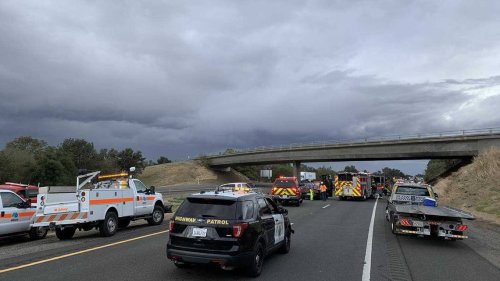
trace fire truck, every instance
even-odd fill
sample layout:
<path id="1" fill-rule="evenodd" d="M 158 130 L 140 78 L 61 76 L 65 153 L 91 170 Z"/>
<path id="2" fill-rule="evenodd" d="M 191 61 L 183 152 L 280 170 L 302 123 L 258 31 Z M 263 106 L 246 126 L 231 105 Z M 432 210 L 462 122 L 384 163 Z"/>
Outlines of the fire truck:
<path id="1" fill-rule="evenodd" d="M 118 228 L 127 226 L 133 220 L 146 219 L 151 226 L 161 224 L 164 218 L 164 213 L 169 209 L 164 205 L 161 193 L 156 193 L 154 187 L 147 188 L 140 180 L 134 178 L 125 172 L 113 174 L 102 175 L 99 171 L 78 176 L 76 187 L 53 187 L 41 188 L 38 196 L 36 213 L 32 227 L 38 227 L 55 229 L 57 237 L 62 240 L 71 239 L 77 229 L 87 231 L 97 228 L 102 236 L 111 236 L 115 234 Z M 136 169 L 131 168 L 131 173 Z"/>
<path id="2" fill-rule="evenodd" d="M 299 183 L 296 177 L 279 177 L 274 181 L 272 189 L 272 195 L 273 199 L 277 202 L 288 203 L 292 203 L 296 206 L 300 206 L 303 200 L 301 191 L 299 187 Z"/>
<path id="3" fill-rule="evenodd" d="M 371 174 L 367 173 L 360 172 L 356 173 L 344 172 L 339 172 L 335 177 L 335 194 L 341 201 L 348 198 L 365 200 L 372 197 L 372 190 L 371 186 L 372 178 Z"/>

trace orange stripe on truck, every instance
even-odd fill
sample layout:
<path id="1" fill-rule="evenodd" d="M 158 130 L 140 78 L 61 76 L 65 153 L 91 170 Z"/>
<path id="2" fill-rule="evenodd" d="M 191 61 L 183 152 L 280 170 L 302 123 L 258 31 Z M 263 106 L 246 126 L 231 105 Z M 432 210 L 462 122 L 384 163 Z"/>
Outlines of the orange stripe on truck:
<path id="1" fill-rule="evenodd" d="M 118 203 L 127 202 L 133 201 L 133 198 L 113 198 L 111 199 L 96 199 L 90 200 L 90 205 L 108 204 Z"/>
<path id="2" fill-rule="evenodd" d="M 30 217 L 34 215 L 35 213 L 35 211 L 29 211 L 27 212 L 19 213 L 19 216 L 22 217 Z"/>

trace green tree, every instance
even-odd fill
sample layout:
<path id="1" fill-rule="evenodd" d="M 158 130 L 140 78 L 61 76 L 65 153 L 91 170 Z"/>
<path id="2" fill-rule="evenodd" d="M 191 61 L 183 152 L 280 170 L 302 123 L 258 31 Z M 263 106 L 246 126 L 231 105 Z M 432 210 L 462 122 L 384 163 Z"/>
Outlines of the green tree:
<path id="1" fill-rule="evenodd" d="M 161 164 L 169 163 L 173 162 L 166 157 L 162 156 L 159 159 L 158 157 L 157 164 Z"/>
<path id="2" fill-rule="evenodd" d="M 345 166 L 344 171 L 344 172 L 348 172 L 355 173 L 359 172 L 354 165 L 349 165 L 351 166 Z"/>
<path id="3" fill-rule="evenodd" d="M 48 147 L 43 153 L 37 156 L 37 166 L 33 177 L 42 185 L 74 185 L 76 181 L 77 170 L 74 165 L 70 157 L 63 153 L 63 151 L 53 147 Z"/>
<path id="4" fill-rule="evenodd" d="M 122 170 L 126 171 L 131 167 L 135 167 L 138 174 L 139 173 L 140 173 L 145 166 L 144 158 L 141 151 L 134 151 L 134 150 L 130 148 L 126 148 L 118 153 L 117 163 L 119 168 Z"/>
<path id="5" fill-rule="evenodd" d="M 8 149 L 16 149 L 21 151 L 25 151 L 34 155 L 38 153 L 43 151 L 47 146 L 47 142 L 43 140 L 36 139 L 29 136 L 24 136 L 16 138 L 12 141 L 7 143 L 5 148 Z"/>
<path id="6" fill-rule="evenodd" d="M 20 150 L 16 148 L 6 148 L 0 152 L 0 182 L 4 182 L 8 181 L 28 184 L 31 183 L 34 175 L 33 174 L 36 167 L 36 162 L 33 154 L 28 151 Z"/>
<path id="7" fill-rule="evenodd" d="M 72 161 L 75 167 L 78 169 L 94 170 L 98 167 L 98 163 L 96 162 L 97 154 L 93 144 L 83 139 L 76 139 L 70 138 L 64 140 L 60 147 L 63 153 L 67 155 Z"/>

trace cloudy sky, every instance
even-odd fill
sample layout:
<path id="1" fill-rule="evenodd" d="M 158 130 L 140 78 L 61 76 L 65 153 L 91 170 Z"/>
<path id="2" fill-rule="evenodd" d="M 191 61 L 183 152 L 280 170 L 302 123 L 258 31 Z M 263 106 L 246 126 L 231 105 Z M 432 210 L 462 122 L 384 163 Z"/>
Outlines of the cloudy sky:
<path id="1" fill-rule="evenodd" d="M 100 148 L 111 147 L 140 149 L 150 160 L 162 155 L 175 159 L 234 148 L 244 148 L 265 145 L 442 131 L 500 126 L 500 1 L 434 1 L 292 1 L 135 1 L 17 1 L 1 0 L 0 5 L 0 147 L 15 137 L 29 135 L 46 140 L 54 146 L 66 138 L 85 138 Z M 426 165 L 421 160 L 412 166 L 415 171 Z"/>

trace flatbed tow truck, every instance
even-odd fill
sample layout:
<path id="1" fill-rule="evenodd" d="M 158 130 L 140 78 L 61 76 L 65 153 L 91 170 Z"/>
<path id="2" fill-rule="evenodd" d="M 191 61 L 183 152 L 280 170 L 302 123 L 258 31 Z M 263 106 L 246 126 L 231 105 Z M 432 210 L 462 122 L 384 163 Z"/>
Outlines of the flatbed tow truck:
<path id="1" fill-rule="evenodd" d="M 473 215 L 464 211 L 446 206 L 437 206 L 436 195 L 431 186 L 421 184 L 399 183 L 394 186 L 386 208 L 386 219 L 390 222 L 392 233 L 397 234 L 410 234 L 421 236 L 431 236 L 440 237 L 449 240 L 461 240 L 469 237 L 465 233 L 468 229 L 467 225 L 463 224 L 463 220 L 471 220 L 475 219 Z"/>

